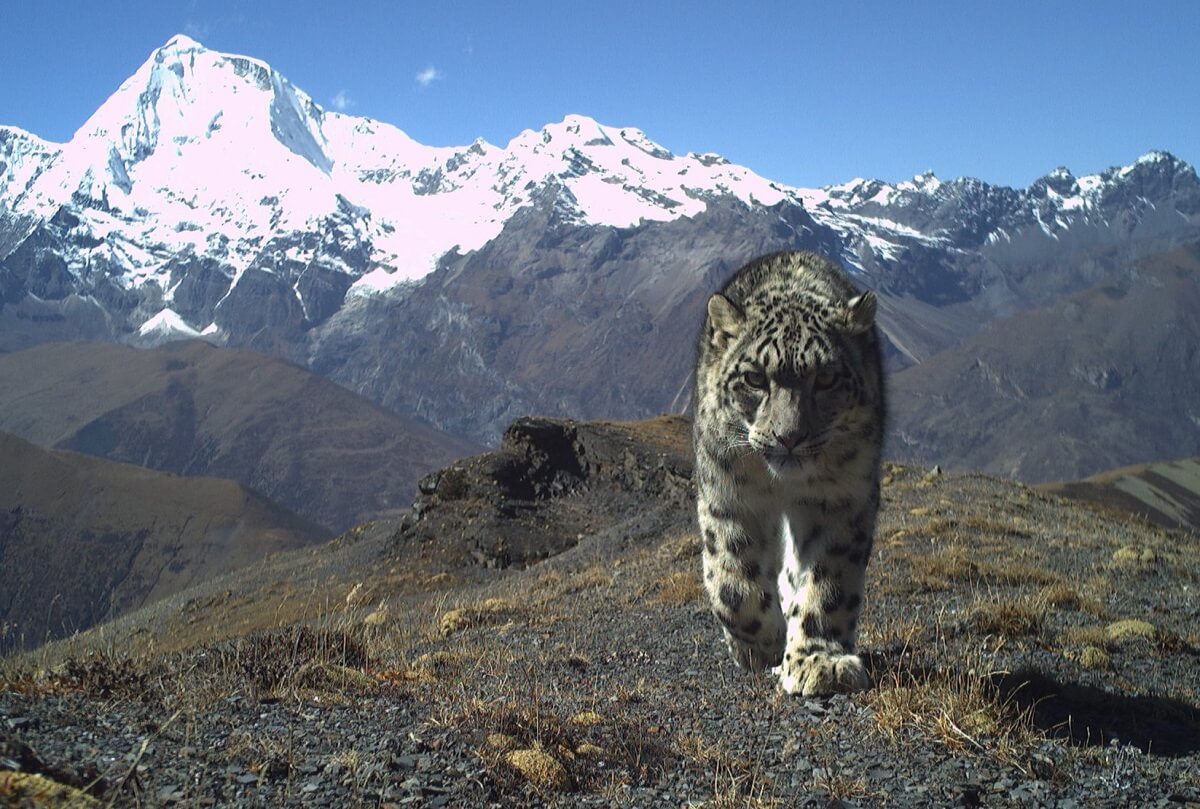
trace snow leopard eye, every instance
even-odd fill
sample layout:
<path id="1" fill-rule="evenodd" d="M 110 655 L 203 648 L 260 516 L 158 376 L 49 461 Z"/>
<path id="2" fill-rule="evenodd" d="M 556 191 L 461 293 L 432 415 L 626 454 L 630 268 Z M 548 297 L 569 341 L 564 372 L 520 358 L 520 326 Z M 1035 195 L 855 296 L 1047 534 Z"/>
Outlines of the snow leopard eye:
<path id="1" fill-rule="evenodd" d="M 836 372 L 830 369 L 821 369 L 815 375 L 813 380 L 814 384 L 814 389 L 819 391 L 831 389 L 837 381 L 837 376 Z"/>
<path id="2" fill-rule="evenodd" d="M 756 390 L 764 390 L 768 387 L 768 383 L 766 375 L 760 371 L 755 370 L 747 371 L 743 374 L 743 382 L 749 387 Z"/>

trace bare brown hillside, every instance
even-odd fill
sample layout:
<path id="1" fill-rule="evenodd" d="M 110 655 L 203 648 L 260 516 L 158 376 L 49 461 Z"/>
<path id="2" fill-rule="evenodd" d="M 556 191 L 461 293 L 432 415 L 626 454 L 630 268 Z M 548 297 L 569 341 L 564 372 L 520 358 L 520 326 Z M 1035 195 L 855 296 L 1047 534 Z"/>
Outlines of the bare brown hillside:
<path id="1" fill-rule="evenodd" d="M 326 531 L 233 482 L 209 478 L 185 478 L 69 452 L 46 450 L 0 431 L 0 609 L 0 649 L 35 645 L 83 629 L 274 553 L 306 546 L 329 538 Z"/>
<path id="2" fill-rule="evenodd" d="M 1041 490 L 1096 503 L 1130 512 L 1165 527 L 1200 532 L 1200 458 L 1186 458 L 1177 460 L 1130 466 L 1107 471 L 1080 481 L 1056 482 L 1039 486 Z"/>
<path id="3" fill-rule="evenodd" d="M 177 474 L 221 477 L 238 481 L 322 525 L 342 531 L 364 520 L 401 514 L 414 495 L 416 478 L 479 448 L 420 422 L 382 409 L 352 393 L 297 366 L 252 351 L 216 347 L 200 342 L 185 342 L 144 350 L 109 344 L 65 343 L 43 345 L 12 354 L 0 354 L 0 428 L 43 446 L 69 449 Z"/>

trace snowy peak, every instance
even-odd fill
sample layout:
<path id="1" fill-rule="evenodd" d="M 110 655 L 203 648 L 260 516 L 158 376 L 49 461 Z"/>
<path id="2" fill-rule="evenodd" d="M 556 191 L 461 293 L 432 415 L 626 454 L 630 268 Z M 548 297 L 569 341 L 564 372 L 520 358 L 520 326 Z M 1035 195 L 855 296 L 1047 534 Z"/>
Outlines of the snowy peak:
<path id="1" fill-rule="evenodd" d="M 144 322 L 137 332 L 139 345 L 147 347 L 177 340 L 196 339 L 202 337 L 201 332 L 191 327 L 175 312 L 169 308 L 165 308 Z"/>
<path id="2" fill-rule="evenodd" d="M 180 52 L 206 50 L 199 42 L 184 34 L 180 33 L 171 37 L 156 53 Z"/>
<path id="3" fill-rule="evenodd" d="M 26 212 L 48 220 L 62 205 L 70 205 L 109 263 L 128 268 L 127 281 L 135 286 L 154 280 L 167 292 L 172 283 L 162 275 L 166 257 L 183 252 L 217 259 L 237 276 L 250 265 L 277 266 L 283 259 L 300 266 L 329 251 L 293 246 L 265 260 L 264 249 L 280 250 L 281 241 L 311 244 L 316 233 L 351 234 L 353 249 L 334 251 L 333 268 L 355 278 L 359 291 L 372 291 L 426 275 L 449 250 L 471 251 L 494 239 L 517 210 L 551 198 L 566 222 L 622 228 L 699 214 L 714 197 L 733 196 L 750 205 L 773 205 L 794 195 L 754 173 L 713 154 L 677 156 L 636 128 L 609 127 L 580 114 L 518 135 L 503 148 L 478 140 L 466 147 L 432 147 L 419 144 L 393 125 L 326 111 L 260 59 L 212 51 L 181 34 L 157 49 L 79 130 L 58 159 L 42 161 L 23 203 Z"/>
<path id="4" fill-rule="evenodd" d="M 919 198 L 932 202 L 968 195 L 1002 193 L 1023 195 L 1033 199 L 1080 197 L 1097 197 L 1134 181 L 1163 178 L 1188 185 L 1198 182 L 1194 168 L 1168 152 L 1150 151 L 1127 166 L 1111 168 L 1098 174 L 1076 177 L 1067 167 L 1061 166 L 1041 177 L 1024 190 L 993 185 L 974 178 L 963 177 L 943 182 L 931 171 L 917 175 L 910 180 L 893 185 L 882 180 L 857 178 L 846 183 L 815 189 L 795 189 L 809 208 L 820 206 L 830 210 L 858 211 L 867 206 L 911 206 Z"/>
<path id="5" fill-rule="evenodd" d="M 583 115 L 568 115 L 563 121 L 535 130 L 525 130 L 507 145 L 504 174 L 511 177 L 515 173 L 542 183 L 552 177 L 562 182 L 572 195 L 581 222 L 627 228 L 643 221 L 666 221 L 682 216 L 693 216 L 706 209 L 706 200 L 718 196 L 734 196 L 748 204 L 773 205 L 790 196 L 785 189 L 743 167 L 734 165 L 718 155 L 690 153 L 682 158 L 649 138 L 640 128 L 607 126 Z"/>
<path id="6" fill-rule="evenodd" d="M 1071 197 L 1078 196 L 1081 192 L 1081 188 L 1076 178 L 1067 167 L 1059 167 L 1036 181 L 1029 187 L 1030 194 L 1034 196 L 1045 196 L 1051 193 L 1061 197 Z"/>
<path id="7" fill-rule="evenodd" d="M 61 152 L 61 148 L 16 127 L 0 126 L 0 200 L 10 201 L 14 206 L 24 199 L 36 178 Z"/>
<path id="8" fill-rule="evenodd" d="M 177 35 L 156 51 L 81 128 L 73 140 L 97 140 L 115 150 L 127 170 L 154 154 L 160 148 L 174 149 L 178 155 L 189 145 L 215 137 L 226 127 L 243 139 L 247 133 L 262 138 L 266 125 L 276 141 L 317 168 L 328 173 L 331 162 L 324 150 L 327 144 L 321 129 L 323 111 L 307 96 L 264 63 L 253 58 L 212 52 L 187 36 Z"/>
<path id="9" fill-rule="evenodd" d="M 1200 186 L 1196 173 L 1191 165 L 1166 152 L 1156 150 L 1146 153 L 1129 165 L 1111 168 L 1097 174 L 1077 177 L 1066 167 L 1060 167 L 1035 181 L 1023 194 L 1040 211 L 1039 220 L 1048 210 L 1058 214 L 1066 212 L 1100 213 L 1107 209 L 1135 210 L 1146 207 L 1149 200 L 1165 200 L 1180 194 L 1195 198 Z"/>
<path id="10" fill-rule="evenodd" d="M 970 177 L 941 182 L 931 171 L 895 185 L 878 180 L 857 179 L 843 184 L 797 192 L 816 220 L 837 230 L 850 245 L 859 245 L 859 257 L 846 259 L 858 267 L 865 252 L 877 258 L 896 257 L 905 243 L 952 244 L 969 247 L 1011 239 L 1014 233 L 1030 227 L 1053 239 L 1075 222 L 1099 226 L 1118 215 L 1136 223 L 1150 200 L 1172 200 L 1180 216 L 1194 218 L 1200 207 L 1200 184 L 1192 167 L 1167 152 L 1153 151 L 1124 167 L 1109 169 L 1098 174 L 1076 177 L 1066 166 L 1055 169 L 1023 189 L 992 185 Z"/>
<path id="11" fill-rule="evenodd" d="M 1166 151 L 1154 150 L 1141 156 L 1130 165 L 1106 171 L 1099 176 L 1101 180 L 1111 185 L 1124 185 L 1140 197 L 1151 198 L 1185 187 L 1194 186 L 1197 182 L 1197 175 L 1193 166 Z"/>
<path id="12" fill-rule="evenodd" d="M 549 124 L 537 131 L 525 130 L 508 144 L 508 151 L 529 150 L 534 152 L 562 156 L 572 151 L 588 151 L 598 148 L 616 148 L 627 156 L 631 149 L 661 160 L 672 160 L 675 156 L 666 148 L 652 141 L 640 129 L 605 126 L 590 117 L 570 113 L 561 122 Z"/>

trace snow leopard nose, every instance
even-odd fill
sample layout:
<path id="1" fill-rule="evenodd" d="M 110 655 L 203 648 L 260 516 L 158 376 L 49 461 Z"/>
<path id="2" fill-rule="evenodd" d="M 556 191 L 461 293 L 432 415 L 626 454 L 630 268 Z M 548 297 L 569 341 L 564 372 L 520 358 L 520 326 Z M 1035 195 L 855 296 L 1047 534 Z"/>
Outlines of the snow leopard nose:
<path id="1" fill-rule="evenodd" d="M 792 451 L 807 438 L 807 432 L 798 430 L 794 430 L 784 433 L 780 433 L 776 434 L 776 439 L 788 452 Z"/>

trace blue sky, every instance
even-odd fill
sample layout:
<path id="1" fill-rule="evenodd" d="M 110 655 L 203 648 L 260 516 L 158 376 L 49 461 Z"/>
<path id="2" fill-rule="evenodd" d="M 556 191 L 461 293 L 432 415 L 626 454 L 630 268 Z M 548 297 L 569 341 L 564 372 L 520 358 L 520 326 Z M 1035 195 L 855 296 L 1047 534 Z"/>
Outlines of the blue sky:
<path id="1" fill-rule="evenodd" d="M 1130 161 L 1151 148 L 1164 148 L 1191 162 L 1200 159 L 1200 2 L 865 2 L 695 3 L 617 2 L 423 3 L 383 2 L 204 2 L 82 2 L 4 0 L 0 26 L 0 123 L 19 126 L 51 140 L 66 140 L 146 57 L 175 33 L 186 33 L 213 49 L 252 55 L 270 63 L 325 106 L 388 121 L 429 145 L 463 145 L 480 136 L 501 146 L 519 132 L 580 112 L 612 126 L 637 126 L 674 152 L 716 151 L 775 180 L 807 187 L 865 176 L 897 181 L 931 168 L 944 178 L 966 175 L 1020 187 L 1061 164 L 1081 175 Z"/>

